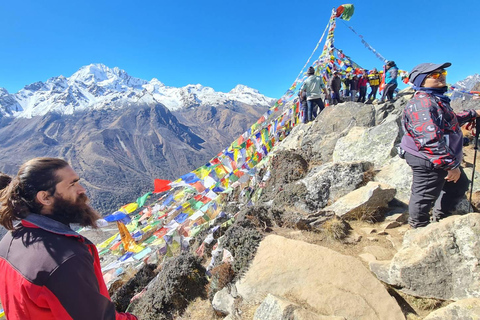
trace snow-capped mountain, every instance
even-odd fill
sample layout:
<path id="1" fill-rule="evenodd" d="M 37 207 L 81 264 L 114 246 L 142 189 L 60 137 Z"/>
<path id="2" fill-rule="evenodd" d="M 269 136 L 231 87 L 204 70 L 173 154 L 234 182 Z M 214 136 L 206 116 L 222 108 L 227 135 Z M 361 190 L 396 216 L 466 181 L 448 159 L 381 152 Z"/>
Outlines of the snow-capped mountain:
<path id="1" fill-rule="evenodd" d="M 454 84 L 455 87 L 461 90 L 468 91 L 476 91 L 480 90 L 480 76 L 479 74 L 476 74 L 468 76 L 465 79 L 461 80 Z M 450 97 L 453 101 L 460 100 L 464 101 L 468 101 L 472 99 L 473 97 L 472 95 L 455 90 Z M 459 108 L 466 108 L 467 106 L 462 104 Z"/>
<path id="2" fill-rule="evenodd" d="M 68 78 L 61 76 L 28 85 L 18 92 L 12 94 L 0 88 L 0 172 L 14 175 L 22 163 L 35 157 L 48 156 L 65 158 L 88 183 L 89 195 L 95 208 L 103 212 L 110 212 L 117 209 L 119 204 L 130 202 L 133 195 L 137 196 L 151 189 L 154 178 L 174 179 L 204 164 L 242 134 L 266 112 L 275 101 L 262 95 L 256 90 L 240 85 L 225 94 L 200 85 L 188 85 L 182 88 L 169 87 L 156 79 L 148 81 L 132 77 L 118 67 L 112 69 L 100 64 L 93 64 L 82 68 Z"/>
<path id="3" fill-rule="evenodd" d="M 46 114 L 53 111 L 63 114 L 72 114 L 77 111 L 96 109 L 115 109 L 138 103 L 141 99 L 141 103 L 161 103 L 171 110 L 201 106 L 213 106 L 222 105 L 230 101 L 234 101 L 250 105 L 259 105 L 264 106 L 271 105 L 275 100 L 264 96 L 254 89 L 239 84 L 228 93 L 217 92 L 212 88 L 199 85 L 190 85 L 180 88 L 166 86 L 156 78 L 149 81 L 129 76 L 125 71 L 116 67 L 112 69 L 102 64 L 91 64 L 81 68 L 68 78 L 61 76 L 51 78 L 44 82 L 37 82 L 26 86 L 15 94 L 10 94 L 4 89 L 0 87 L 0 115 L 27 118 Z"/>
<path id="4" fill-rule="evenodd" d="M 480 76 L 479 74 L 475 74 L 469 76 L 463 80 L 459 81 L 454 85 L 468 91 L 469 91 L 473 89 L 479 82 L 480 84 Z"/>

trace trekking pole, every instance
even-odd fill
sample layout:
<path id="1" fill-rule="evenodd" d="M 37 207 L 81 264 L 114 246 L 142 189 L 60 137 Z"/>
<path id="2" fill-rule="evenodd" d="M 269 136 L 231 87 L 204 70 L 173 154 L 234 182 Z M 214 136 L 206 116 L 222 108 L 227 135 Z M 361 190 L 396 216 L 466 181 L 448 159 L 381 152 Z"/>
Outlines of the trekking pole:
<path id="1" fill-rule="evenodd" d="M 472 198 L 474 181 L 476 164 L 476 160 L 478 147 L 478 143 L 480 132 L 480 119 L 475 119 L 475 135 L 474 154 L 473 165 L 471 182 L 470 195 L 469 201 L 471 208 L 472 206 L 472 211 L 474 211 L 474 208 L 472 204 Z"/>

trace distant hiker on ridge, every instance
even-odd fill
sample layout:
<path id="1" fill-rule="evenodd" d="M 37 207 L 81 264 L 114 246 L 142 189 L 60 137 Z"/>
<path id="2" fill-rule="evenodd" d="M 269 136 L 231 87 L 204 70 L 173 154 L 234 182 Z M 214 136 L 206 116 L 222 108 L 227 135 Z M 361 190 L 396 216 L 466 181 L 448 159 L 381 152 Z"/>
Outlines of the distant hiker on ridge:
<path id="1" fill-rule="evenodd" d="M 385 67 L 385 87 L 383 92 L 382 97 L 380 102 L 383 103 L 384 102 L 387 97 L 390 102 L 394 102 L 393 96 L 394 92 L 397 87 L 398 83 L 397 84 L 398 69 L 394 61 L 388 61 Z"/>
<path id="2" fill-rule="evenodd" d="M 324 84 L 323 79 L 319 77 L 314 75 L 315 71 L 314 67 L 309 67 L 307 72 L 308 78 L 304 82 L 300 90 L 306 92 L 307 96 L 307 112 L 304 113 L 304 124 L 314 120 L 313 109 L 318 106 L 319 110 L 318 114 L 324 109 L 324 105 L 322 99 L 321 92 L 322 90 L 327 97 L 328 93 Z"/>
<path id="3" fill-rule="evenodd" d="M 360 94 L 359 95 L 358 102 L 365 103 L 366 99 L 367 90 L 368 78 L 367 73 L 365 70 L 362 75 L 359 79 L 358 86 L 359 84 L 359 90 Z"/>
<path id="4" fill-rule="evenodd" d="M 8 320 L 29 320 L 58 319 L 133 320 L 137 318 L 130 314 L 116 312 L 103 279 L 97 250 L 94 244 L 70 228 L 69 223 L 77 223 L 83 226 L 96 227 L 96 222 L 99 217 L 98 213 L 88 205 L 88 199 L 76 173 L 64 160 L 52 158 L 35 158 L 23 164 L 17 174 L 9 184 L 0 194 L 0 224 L 11 231 L 6 234 L 0 242 L 0 299 Z"/>
<path id="5" fill-rule="evenodd" d="M 368 96 L 368 101 L 372 101 L 376 99 L 376 97 L 379 85 L 380 85 L 380 76 L 376 68 L 374 68 L 368 75 L 369 83 L 371 90 L 371 91 Z"/>
<path id="6" fill-rule="evenodd" d="M 355 74 L 350 78 L 349 83 L 350 101 L 355 101 L 356 96 L 358 91 L 358 82 L 359 82 L 358 78 Z"/>
<path id="7" fill-rule="evenodd" d="M 340 92 L 342 81 L 339 75 L 339 73 L 340 72 L 336 71 L 330 81 L 330 88 L 332 91 L 332 101 L 334 105 L 335 105 L 342 102 L 340 95 Z"/>
<path id="8" fill-rule="evenodd" d="M 405 158 L 413 173 L 413 180 L 409 205 L 409 224 L 414 228 L 423 227 L 431 223 L 429 214 L 433 201 L 435 201 L 432 216 L 432 221 L 437 221 L 449 215 L 465 194 L 468 189 L 468 179 L 460 166 L 462 159 L 463 136 L 460 126 L 475 118 L 480 116 L 480 110 L 470 110 L 455 114 L 449 104 L 450 99 L 444 95 L 447 91 L 446 74 L 446 68 L 452 65 L 447 62 L 442 64 L 424 63 L 418 65 L 410 72 L 409 81 L 414 84 L 415 94 L 405 107 L 402 120 L 404 135 L 401 142 L 401 147 L 405 152 Z"/>

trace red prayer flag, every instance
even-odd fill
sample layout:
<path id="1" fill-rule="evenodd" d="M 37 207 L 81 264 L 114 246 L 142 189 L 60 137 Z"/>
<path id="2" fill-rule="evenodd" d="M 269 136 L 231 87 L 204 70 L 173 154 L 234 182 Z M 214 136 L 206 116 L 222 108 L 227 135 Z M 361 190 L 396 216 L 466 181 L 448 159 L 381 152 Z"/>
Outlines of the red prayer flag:
<path id="1" fill-rule="evenodd" d="M 171 188 L 169 184 L 172 182 L 168 180 L 155 179 L 154 182 L 154 189 L 153 193 L 158 193 L 170 190 Z"/>
<path id="2" fill-rule="evenodd" d="M 210 161 L 210 163 L 216 165 L 214 164 L 219 164 L 221 163 L 219 159 L 218 158 L 218 157 L 215 158 Z M 222 152 L 221 154 L 223 154 Z"/>

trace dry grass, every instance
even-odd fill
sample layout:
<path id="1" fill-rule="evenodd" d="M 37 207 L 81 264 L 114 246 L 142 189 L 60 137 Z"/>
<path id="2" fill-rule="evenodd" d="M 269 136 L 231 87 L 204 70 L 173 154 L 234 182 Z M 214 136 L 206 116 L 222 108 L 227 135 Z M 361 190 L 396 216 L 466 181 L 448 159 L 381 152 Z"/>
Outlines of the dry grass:
<path id="1" fill-rule="evenodd" d="M 436 299 L 430 298 L 418 298 L 412 296 L 408 298 L 410 305 L 411 305 L 416 309 L 424 311 L 432 311 L 439 308 L 443 306 L 444 302 L 444 301 Z"/>
<path id="2" fill-rule="evenodd" d="M 349 232 L 350 228 L 349 224 L 341 219 L 335 217 L 325 222 L 322 226 L 322 230 L 329 238 L 337 240 L 341 240 L 347 237 Z"/>
<path id="3" fill-rule="evenodd" d="M 179 320 L 190 320 L 195 319 L 212 320 L 223 319 L 223 316 L 217 316 L 214 311 L 209 300 L 205 299 L 197 298 L 191 303 L 189 305 L 182 315 L 178 315 L 173 318 Z"/>
<path id="4" fill-rule="evenodd" d="M 356 210 L 352 212 L 348 213 L 347 221 L 348 220 L 353 220 L 364 221 L 368 222 L 373 223 L 377 222 L 384 218 L 382 218 L 388 209 L 389 208 L 375 208 L 367 207 L 361 206 L 363 207 L 360 207 Z"/>

